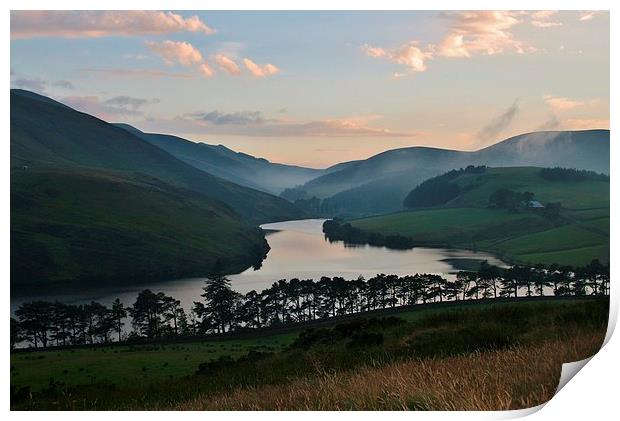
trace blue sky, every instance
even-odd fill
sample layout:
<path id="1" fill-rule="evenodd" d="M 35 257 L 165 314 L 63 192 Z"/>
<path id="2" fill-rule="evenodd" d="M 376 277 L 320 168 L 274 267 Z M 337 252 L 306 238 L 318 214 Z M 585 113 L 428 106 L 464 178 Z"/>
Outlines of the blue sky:
<path id="1" fill-rule="evenodd" d="M 63 11 L 57 12 L 11 12 L 11 85 L 40 92 L 109 121 L 125 121 L 143 130 L 176 134 L 199 142 L 218 143 L 274 161 L 321 167 L 345 160 L 364 158 L 387 149 L 417 145 L 470 150 L 483 147 L 515 134 L 542 129 L 609 128 L 609 17 L 607 13 L 575 12 L 202 12 L 80 12 Z"/>

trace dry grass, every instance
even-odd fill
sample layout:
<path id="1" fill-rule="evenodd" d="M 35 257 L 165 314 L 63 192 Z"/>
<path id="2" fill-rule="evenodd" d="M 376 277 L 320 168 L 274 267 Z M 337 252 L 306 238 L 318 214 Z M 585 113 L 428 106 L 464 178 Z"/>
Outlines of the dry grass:
<path id="1" fill-rule="evenodd" d="M 186 410 L 431 410 L 505 410 L 531 407 L 544 403 L 553 397 L 560 377 L 562 363 L 584 359 L 596 353 L 602 344 L 604 333 L 581 333 L 568 339 L 549 341 L 541 344 L 504 350 L 437 359 L 426 359 L 401 362 L 382 367 L 366 367 L 353 372 L 325 373 L 312 378 L 293 380 L 285 384 L 263 386 L 255 388 L 239 388 L 228 393 L 217 395 L 205 395 L 178 405 L 175 409 Z"/>

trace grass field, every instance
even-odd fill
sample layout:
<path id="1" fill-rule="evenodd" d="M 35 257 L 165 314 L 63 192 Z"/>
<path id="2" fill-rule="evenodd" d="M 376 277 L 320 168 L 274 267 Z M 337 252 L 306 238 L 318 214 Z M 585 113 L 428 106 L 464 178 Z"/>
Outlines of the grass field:
<path id="1" fill-rule="evenodd" d="M 11 385 L 15 391 L 28 385 L 33 394 L 12 398 L 12 409 L 448 409 L 499 409 L 523 407 L 544 402 L 551 396 L 557 383 L 560 363 L 588 357 L 596 352 L 603 340 L 608 314 L 608 300 L 593 298 L 575 300 L 555 298 L 543 301 L 490 303 L 429 308 L 399 313 L 397 318 L 360 319 L 320 328 L 242 340 L 208 341 L 162 345 L 124 346 L 16 353 L 11 354 Z"/>
<path id="2" fill-rule="evenodd" d="M 468 186 L 463 193 L 442 207 L 414 210 L 354 220 L 350 224 L 364 231 L 388 235 L 394 234 L 410 237 L 416 244 L 465 248 L 489 251 L 497 254 L 506 260 L 521 263 L 565 264 L 580 265 L 589 263 L 593 259 L 609 261 L 609 181 L 590 181 L 572 182 L 543 180 L 539 175 L 540 168 L 490 168 L 483 174 L 466 174 L 456 179 L 461 186 Z M 562 208 L 559 217 L 551 218 L 540 212 L 530 211 L 517 212 L 487 207 L 489 196 L 499 188 L 507 188 L 519 191 L 531 191 L 542 203 L 561 202 Z"/>
<path id="3" fill-rule="evenodd" d="M 95 383 L 103 383 L 114 384 L 121 387 L 130 385 L 145 384 L 193 374 L 200 363 L 216 359 L 223 355 L 229 355 L 235 358 L 247 354 L 251 351 L 273 352 L 278 351 L 293 341 L 298 334 L 284 334 L 255 339 L 154 345 L 119 346 L 96 348 L 80 348 L 71 350 L 16 353 L 11 356 L 11 384 L 17 387 L 30 386 L 33 391 L 40 391 L 48 387 L 51 382 L 59 382 L 69 387 Z"/>

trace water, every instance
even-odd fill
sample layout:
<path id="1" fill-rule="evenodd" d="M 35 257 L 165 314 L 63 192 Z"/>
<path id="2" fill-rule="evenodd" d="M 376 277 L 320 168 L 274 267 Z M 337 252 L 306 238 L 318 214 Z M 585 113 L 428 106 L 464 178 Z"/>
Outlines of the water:
<path id="1" fill-rule="evenodd" d="M 323 219 L 309 219 L 268 224 L 262 225 L 263 229 L 268 230 L 267 239 L 271 249 L 261 268 L 257 270 L 251 268 L 241 273 L 228 276 L 234 289 L 242 293 L 252 290 L 260 291 L 268 287 L 277 280 L 294 278 L 305 279 L 312 278 L 317 280 L 322 276 L 340 276 L 346 279 L 355 279 L 360 275 L 366 278 L 372 277 L 379 273 L 402 275 L 418 273 L 434 273 L 452 279 L 462 264 L 477 261 L 488 260 L 490 264 L 505 266 L 502 262 L 490 254 L 463 250 L 432 248 L 416 248 L 409 250 L 393 250 L 383 247 L 365 246 L 347 246 L 342 242 L 330 242 L 324 238 L 322 231 Z M 186 310 L 190 309 L 194 301 L 200 300 L 204 278 L 191 278 L 144 284 L 112 287 L 97 287 L 86 290 L 57 291 L 53 294 L 38 295 L 34 294 L 11 297 L 11 307 L 12 313 L 21 303 L 34 300 L 59 301 L 69 304 L 78 304 L 96 301 L 109 306 L 117 297 L 126 305 L 132 305 L 139 291 L 148 288 L 155 292 L 163 292 L 180 300 Z"/>

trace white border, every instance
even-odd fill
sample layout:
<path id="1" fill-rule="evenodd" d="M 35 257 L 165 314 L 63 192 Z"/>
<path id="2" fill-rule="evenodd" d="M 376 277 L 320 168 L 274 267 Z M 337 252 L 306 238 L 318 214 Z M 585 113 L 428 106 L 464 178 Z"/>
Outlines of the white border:
<path id="1" fill-rule="evenodd" d="M 336 2 L 332 0 L 273 0 L 251 1 L 247 0 L 209 1 L 186 0 L 174 1 L 150 0 L 110 0 L 104 3 L 84 0 L 30 1 L 26 0 L 18 1 L 5 1 L 5 12 L 1 16 L 4 39 L 1 56 L 5 73 L 5 95 L 0 103 L 3 134 L 0 144 L 4 160 L 1 188 L 2 216 L 1 255 L 2 285 L 5 309 L 10 309 L 9 280 L 9 190 L 9 80 L 8 73 L 10 57 L 10 9 L 103 9 L 127 10 L 132 9 L 216 10 L 454 10 L 496 9 L 515 10 L 539 10 L 550 9 L 573 10 L 611 10 L 611 40 L 620 39 L 618 35 L 616 13 L 620 7 L 613 7 L 617 2 L 599 0 L 563 2 L 555 0 L 525 1 L 453 0 L 417 1 L 393 0 L 349 0 Z M 565 420 L 608 419 L 617 414 L 617 390 L 619 370 L 618 358 L 620 346 L 618 338 L 610 336 L 617 319 L 619 292 L 614 286 L 618 273 L 616 264 L 612 261 L 612 276 L 610 325 L 605 346 L 570 383 L 540 411 L 531 410 L 507 412 L 491 412 L 421 413 L 395 412 L 383 413 L 353 412 L 343 413 L 327 412 L 319 415 L 328 418 L 344 417 L 357 420 L 380 416 L 401 419 L 412 416 L 422 420 L 447 418 L 463 420 L 497 419 L 514 418 L 535 412 L 531 419 L 561 419 Z M 180 415 L 187 419 L 222 418 L 271 420 L 291 417 L 290 413 L 213 413 L 205 414 L 197 412 Z M 14 412 L 9 415 L 15 419 L 27 419 L 34 417 L 69 420 L 84 417 L 79 413 L 20 413 Z M 618 85 L 611 76 L 610 127 L 614 130 L 618 121 Z M 8 319 L 1 318 L 4 362 L 9 362 Z M 618 200 L 617 178 L 615 168 L 611 173 L 611 214 L 617 208 Z M 122 416 L 168 420 L 171 414 L 161 412 L 151 413 L 134 413 L 118 414 Z M 9 408 L 9 376 L 6 364 L 1 397 L 6 412 Z M 618 226 L 612 217 L 611 226 L 611 257 L 617 249 Z M 611 45 L 611 75 L 618 74 L 618 55 Z M 612 140 L 611 145 L 611 163 L 619 162 L 619 146 Z M 319 414 L 298 412 L 294 416 L 300 419 L 313 420 Z M 87 414 L 92 419 L 106 419 L 111 415 L 105 411 Z"/>

